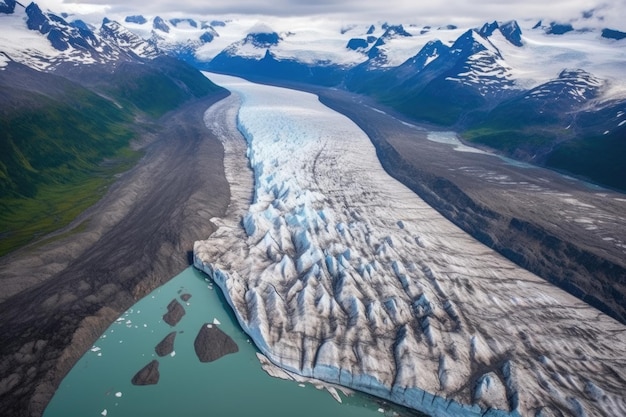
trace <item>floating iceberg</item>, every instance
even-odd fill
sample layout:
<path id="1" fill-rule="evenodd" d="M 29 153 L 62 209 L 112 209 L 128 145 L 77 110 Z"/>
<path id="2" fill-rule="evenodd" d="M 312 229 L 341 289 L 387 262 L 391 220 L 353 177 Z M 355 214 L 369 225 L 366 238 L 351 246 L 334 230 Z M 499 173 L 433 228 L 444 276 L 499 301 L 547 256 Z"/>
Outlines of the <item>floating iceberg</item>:
<path id="1" fill-rule="evenodd" d="M 366 135 L 348 119 L 322 106 L 314 95 L 251 83 L 212 74 L 211 78 L 237 94 L 207 111 L 206 121 L 222 106 L 235 106 L 241 100 L 240 112 L 222 123 L 206 122 L 224 140 L 226 176 L 231 186 L 231 205 L 218 230 L 208 239 L 194 244 L 194 263 L 220 286 L 240 323 L 266 357 L 289 372 L 358 389 L 437 416 L 626 415 L 626 327 L 507 260 L 460 231 L 403 185 L 385 174 Z M 245 151 L 253 171 L 254 197 L 249 206 L 247 169 L 240 156 Z M 247 149 L 232 137 L 234 119 L 248 143 Z"/>

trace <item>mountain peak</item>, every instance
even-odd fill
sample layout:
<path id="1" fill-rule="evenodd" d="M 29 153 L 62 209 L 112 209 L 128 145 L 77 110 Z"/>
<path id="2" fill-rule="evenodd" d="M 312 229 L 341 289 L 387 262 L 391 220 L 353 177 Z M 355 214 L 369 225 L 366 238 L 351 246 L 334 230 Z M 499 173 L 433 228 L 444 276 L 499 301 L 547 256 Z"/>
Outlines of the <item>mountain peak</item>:
<path id="1" fill-rule="evenodd" d="M 215 37 L 218 36 L 220 36 L 213 30 L 206 30 L 200 37 L 200 39 L 202 43 L 208 43 L 212 42 Z"/>
<path id="2" fill-rule="evenodd" d="M 261 48 L 267 48 L 277 45 L 280 40 L 280 36 L 275 32 L 252 32 L 247 35 L 243 43 L 250 43 L 256 47 Z"/>
<path id="3" fill-rule="evenodd" d="M 521 47 L 523 44 L 521 37 L 522 32 L 516 20 L 512 20 L 504 23 L 498 23 L 496 20 L 491 23 L 486 23 L 477 31 L 483 38 L 487 38 L 493 35 L 496 30 L 499 30 L 502 35 L 512 44 L 516 46 Z"/>
<path id="4" fill-rule="evenodd" d="M 124 50 L 128 50 L 137 56 L 145 58 L 154 58 L 160 55 L 158 49 L 137 35 L 131 32 L 119 23 L 104 17 L 100 31 L 100 35 L 109 42 L 119 47 Z"/>
<path id="5" fill-rule="evenodd" d="M 474 29 L 469 29 L 461 35 L 457 39 L 452 46 L 452 50 L 461 53 L 465 53 L 469 55 L 473 54 L 479 51 L 489 49 L 484 45 L 488 42 L 485 37 L 480 34 L 480 32 Z"/>
<path id="6" fill-rule="evenodd" d="M 166 33 L 169 33 L 170 29 L 170 28 L 164 20 L 160 16 L 156 16 L 153 21 L 153 27 L 155 30 L 159 30 Z"/>
<path id="7" fill-rule="evenodd" d="M 360 38 L 351 38 L 347 44 L 346 47 L 349 49 L 357 51 L 358 50 L 365 50 L 369 45 L 367 41 L 367 40 Z"/>
<path id="8" fill-rule="evenodd" d="M 411 37 L 412 35 L 405 30 L 402 24 L 398 25 L 390 25 L 386 24 L 382 27 L 386 28 L 384 34 L 380 37 L 387 39 L 397 36 L 407 37 Z"/>
<path id="9" fill-rule="evenodd" d="M 601 35 L 603 38 L 619 40 L 626 38 L 626 33 L 616 30 L 606 28 L 602 30 L 602 35 Z"/>
<path id="10" fill-rule="evenodd" d="M 511 43 L 516 46 L 524 46 L 521 38 L 522 33 L 521 29 L 518 24 L 516 20 L 512 20 L 500 25 L 500 31 L 507 40 Z"/>
<path id="11" fill-rule="evenodd" d="M 403 71 L 410 67 L 410 73 L 413 74 L 419 72 L 432 62 L 443 55 L 447 54 L 450 48 L 444 44 L 440 40 L 436 39 L 427 42 L 418 53 L 418 54 L 410 58 L 402 64 Z"/>
<path id="12" fill-rule="evenodd" d="M 38 30 L 43 34 L 49 32 L 44 29 L 44 26 L 48 20 L 39 7 L 36 3 L 32 2 L 24 9 L 28 17 L 27 21 L 27 25 L 28 29 L 33 30 Z"/>
<path id="13" fill-rule="evenodd" d="M 603 80 L 582 69 L 568 69 L 561 70 L 557 78 L 532 89 L 525 96 L 526 99 L 531 99 L 554 103 L 558 102 L 561 109 L 571 109 L 589 100 L 596 98 L 604 84 Z"/>
<path id="14" fill-rule="evenodd" d="M 14 12 L 16 2 L 15 0 L 0 0 L 0 13 L 9 14 L 15 13 Z"/>
<path id="15" fill-rule="evenodd" d="M 66 51 L 72 46 L 80 45 L 89 48 L 85 41 L 82 33 L 72 33 L 73 27 L 60 17 L 50 13 L 43 13 L 37 4 L 33 2 L 24 9 L 28 17 L 26 22 L 28 29 L 37 31 L 44 35 L 46 35 L 52 46 L 59 51 Z M 90 31 L 85 31 L 87 36 L 89 36 Z"/>
<path id="16" fill-rule="evenodd" d="M 478 32 L 481 36 L 486 37 L 484 38 L 491 36 L 495 30 L 499 28 L 499 25 L 497 21 L 493 21 L 492 23 L 485 23 L 482 27 Z"/>
<path id="17" fill-rule="evenodd" d="M 560 23 L 552 21 L 550 24 L 546 29 L 545 27 L 545 34 L 561 35 L 574 30 L 573 26 L 569 23 Z"/>
<path id="18" fill-rule="evenodd" d="M 125 18 L 125 22 L 129 23 L 133 23 L 142 25 L 146 23 L 147 23 L 147 19 L 144 16 L 140 15 L 130 15 L 132 16 L 128 16 Z"/>

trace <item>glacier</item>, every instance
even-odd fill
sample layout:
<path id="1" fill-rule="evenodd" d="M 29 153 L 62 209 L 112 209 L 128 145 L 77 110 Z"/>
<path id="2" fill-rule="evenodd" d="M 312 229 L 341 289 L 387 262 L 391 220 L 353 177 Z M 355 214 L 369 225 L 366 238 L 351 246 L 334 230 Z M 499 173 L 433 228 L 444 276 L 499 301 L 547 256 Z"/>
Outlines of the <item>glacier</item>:
<path id="1" fill-rule="evenodd" d="M 241 324 L 265 357 L 286 371 L 363 391 L 435 416 L 585 416 L 626 415 L 626 327 L 513 263 L 465 234 L 382 169 L 370 140 L 351 120 L 323 106 L 313 94 L 256 84 L 224 75 L 207 74 L 213 81 L 229 89 L 234 94 L 206 111 L 205 124 L 222 139 L 225 151 L 225 172 L 231 187 L 231 202 L 226 217 L 210 219 L 219 227 L 208 239 L 194 243 L 194 265 L 207 274 L 219 285 Z M 223 123 L 215 120 L 216 111 L 228 115 Z"/>

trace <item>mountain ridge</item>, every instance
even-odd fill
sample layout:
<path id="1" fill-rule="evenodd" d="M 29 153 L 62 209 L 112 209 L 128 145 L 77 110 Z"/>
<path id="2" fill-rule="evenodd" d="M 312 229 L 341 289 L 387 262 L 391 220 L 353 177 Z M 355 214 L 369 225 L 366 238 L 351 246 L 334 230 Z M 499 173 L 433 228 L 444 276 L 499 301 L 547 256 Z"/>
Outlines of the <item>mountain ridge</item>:
<path id="1" fill-rule="evenodd" d="M 4 37 L 0 34 L 0 106 L 1 141 L 2 153 L 0 160 L 0 204 L 3 208 L 3 236 L 0 254 L 4 254 L 25 244 L 41 234 L 58 228 L 94 202 L 119 169 L 128 169 L 141 153 L 131 150 L 131 143 L 141 128 L 134 125 L 138 119 L 154 124 L 161 116 L 186 102 L 223 92 L 196 69 L 183 62 L 162 53 L 115 21 L 104 19 L 98 32 L 82 21 L 69 22 L 56 14 L 42 11 L 34 2 L 25 7 L 19 6 L 9 13 L 0 13 L 0 24 L 6 23 Z M 69 211 L 57 197 L 69 193 L 66 199 L 81 198 Z M 6 41 L 21 38 L 32 40 L 30 45 L 16 45 Z"/>

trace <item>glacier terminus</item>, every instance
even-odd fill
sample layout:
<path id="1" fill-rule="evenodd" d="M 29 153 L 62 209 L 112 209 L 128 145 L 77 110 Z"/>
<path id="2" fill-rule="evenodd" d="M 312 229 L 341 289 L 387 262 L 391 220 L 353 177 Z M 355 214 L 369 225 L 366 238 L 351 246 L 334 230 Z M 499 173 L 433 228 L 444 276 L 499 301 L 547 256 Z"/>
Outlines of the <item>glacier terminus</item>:
<path id="1" fill-rule="evenodd" d="M 626 335 L 624 326 L 563 291 L 519 267 L 464 233 L 382 169 L 368 136 L 347 118 L 323 106 L 313 94 L 261 85 L 230 77 L 210 74 L 210 78 L 234 93 L 218 106 L 231 106 L 229 122 L 241 132 L 246 142 L 224 135 L 226 175 L 231 187 L 231 205 L 225 218 L 211 219 L 220 228 L 207 239 L 194 244 L 194 265 L 208 274 L 220 286 L 243 328 L 272 363 L 298 374 L 357 389 L 436 416 L 626 416 Z M 206 116 L 207 126 L 218 134 L 229 127 L 215 125 Z"/>

